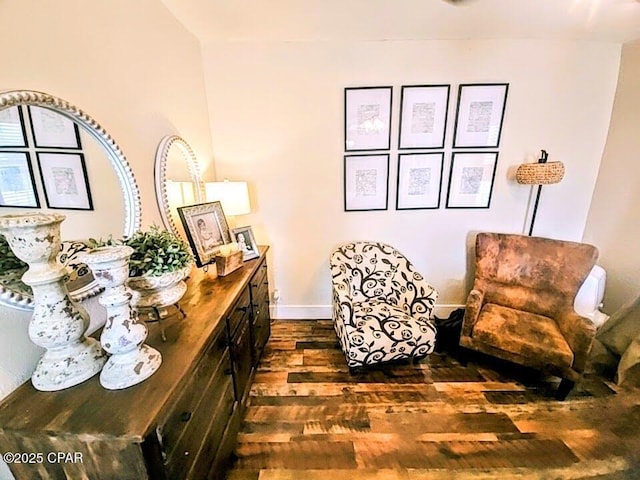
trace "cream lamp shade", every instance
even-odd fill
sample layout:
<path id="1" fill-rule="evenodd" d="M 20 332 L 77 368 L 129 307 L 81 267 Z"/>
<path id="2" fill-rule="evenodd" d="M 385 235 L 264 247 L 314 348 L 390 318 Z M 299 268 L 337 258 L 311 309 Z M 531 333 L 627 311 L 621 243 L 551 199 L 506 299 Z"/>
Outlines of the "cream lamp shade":
<path id="1" fill-rule="evenodd" d="M 205 193 L 207 202 L 216 201 L 221 201 L 224 214 L 230 216 L 245 215 L 251 212 L 247 182 L 233 182 L 226 180 L 222 182 L 209 182 L 205 183 Z"/>

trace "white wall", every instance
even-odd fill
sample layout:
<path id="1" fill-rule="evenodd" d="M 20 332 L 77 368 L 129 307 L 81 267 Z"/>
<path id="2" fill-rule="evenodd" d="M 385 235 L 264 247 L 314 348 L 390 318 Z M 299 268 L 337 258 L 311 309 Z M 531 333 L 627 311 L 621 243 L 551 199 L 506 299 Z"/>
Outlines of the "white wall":
<path id="1" fill-rule="evenodd" d="M 535 234 L 564 239 L 581 240 L 608 127 L 620 59 L 620 45 L 563 41 L 481 41 L 434 41 L 219 43 L 205 44 L 203 51 L 215 164 L 219 177 L 250 181 L 254 213 L 237 221 L 253 225 L 259 243 L 272 244 L 272 287 L 281 291 L 280 316 L 327 315 L 330 302 L 329 253 L 339 243 L 355 239 L 375 239 L 391 243 L 407 254 L 441 293 L 439 304 L 463 304 L 468 288 L 468 248 L 473 232 L 483 230 L 522 233 L 531 189 L 508 179 L 516 165 L 537 160 L 541 148 L 548 150 L 551 160 L 563 160 L 567 170 L 564 183 L 544 188 L 536 225 Z M 394 85 L 392 146 L 396 145 L 400 85 L 450 83 L 452 87 L 446 143 L 442 201 L 440 210 L 395 211 L 396 149 L 392 149 L 388 212 L 343 212 L 343 87 L 351 86 Z M 458 83 L 509 82 L 510 86 L 491 209 L 487 210 L 454 210 L 444 208 Z"/>
<path id="2" fill-rule="evenodd" d="M 160 223 L 154 192 L 153 169 L 155 150 L 162 137 L 169 134 L 180 134 L 189 142 L 203 163 L 210 163 L 212 157 L 200 47 L 199 42 L 179 24 L 160 2 L 155 0 L 88 2 L 81 0 L 61 0 L 54 2 L 42 2 L 35 0 L 7 0 L 0 3 L 0 55 L 2 59 L 0 90 L 25 89 L 39 90 L 65 99 L 80 107 L 104 126 L 121 147 L 132 167 L 141 191 L 143 224 Z M 0 307 L 0 397 L 30 376 L 39 351 L 27 338 L 27 326 L 30 314 Z M 87 225 L 87 237 L 103 222 L 100 214 L 92 217 L 94 225 Z M 98 317 L 103 313 L 94 301 L 92 310 Z"/>
<path id="3" fill-rule="evenodd" d="M 621 68 L 609 133 L 585 231 L 584 240 L 598 246 L 600 250 L 600 263 L 607 271 L 607 285 L 603 309 L 608 313 L 613 313 L 625 303 L 634 300 L 640 293 L 640 251 L 638 247 L 640 236 L 640 92 L 640 40 L 623 46 Z"/>

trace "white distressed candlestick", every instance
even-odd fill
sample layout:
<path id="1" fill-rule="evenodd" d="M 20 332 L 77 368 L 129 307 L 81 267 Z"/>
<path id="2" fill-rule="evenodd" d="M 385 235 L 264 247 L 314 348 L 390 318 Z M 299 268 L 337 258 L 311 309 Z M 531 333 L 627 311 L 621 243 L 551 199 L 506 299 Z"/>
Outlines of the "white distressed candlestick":
<path id="1" fill-rule="evenodd" d="M 138 319 L 138 315 L 131 306 L 132 294 L 126 286 L 129 270 L 129 259 L 133 252 L 131 247 L 122 245 L 101 247 L 79 255 L 80 260 L 90 267 L 96 280 L 105 290 L 99 298 L 99 302 L 107 311 L 107 320 L 100 339 L 103 347 L 111 355 L 100 375 L 100 382 L 104 388 L 112 390 L 122 389 L 140 383 L 152 375 L 160 366 L 162 362 L 161 354 L 153 348 L 143 343 L 148 333 L 146 325 Z"/>
<path id="2" fill-rule="evenodd" d="M 84 309 L 69 298 L 65 283 L 67 272 L 65 268 L 55 260 L 61 246 L 60 224 L 66 217 L 60 214 L 33 213 L 21 215 L 7 215 L 0 217 L 0 231 L 5 237 L 14 254 L 29 265 L 21 280 L 32 288 L 34 299 L 34 311 L 29 326 L 29 336 L 33 343 L 46 349 L 36 366 L 31 378 L 34 388 L 43 391 L 56 391 L 76 385 L 88 379 L 100 371 L 106 360 L 106 356 L 95 339 L 84 337 L 89 324 L 89 316 Z"/>

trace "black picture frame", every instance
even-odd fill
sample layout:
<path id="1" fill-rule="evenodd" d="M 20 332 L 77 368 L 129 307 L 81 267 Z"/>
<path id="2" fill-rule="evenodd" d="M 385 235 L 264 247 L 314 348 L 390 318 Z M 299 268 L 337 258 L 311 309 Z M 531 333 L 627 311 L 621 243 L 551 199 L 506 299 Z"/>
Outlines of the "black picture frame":
<path id="1" fill-rule="evenodd" d="M 434 84 L 430 85 L 405 85 L 401 87 L 400 113 L 398 137 L 398 150 L 443 149 L 445 145 L 445 138 L 448 115 L 448 110 L 450 94 L 450 84 Z"/>
<path id="2" fill-rule="evenodd" d="M 28 142 L 26 134 L 26 130 L 23 111 L 21 106 L 17 105 L 6 109 L 0 110 L 0 149 L 5 149 L 24 148 L 28 147 Z"/>
<path id="3" fill-rule="evenodd" d="M 215 257 L 220 253 L 220 246 L 231 242 L 231 235 L 228 223 L 220 201 L 214 201 L 193 205 L 178 207 L 177 210 L 198 268 L 215 262 Z"/>
<path id="4" fill-rule="evenodd" d="M 36 155 L 47 207 L 51 209 L 78 210 L 90 211 L 94 209 L 84 154 L 80 152 L 46 152 L 38 151 Z"/>
<path id="5" fill-rule="evenodd" d="M 396 210 L 412 210 L 439 209 L 442 189 L 442 178 L 444 166 L 444 152 L 426 152 L 424 153 L 398 153 L 397 187 L 396 192 Z M 411 169 L 410 162 L 417 168 Z M 437 185 L 437 190 L 430 188 Z"/>
<path id="6" fill-rule="evenodd" d="M 446 208 L 457 209 L 486 209 L 490 207 L 498 160 L 498 151 L 467 151 L 452 153 L 447 196 Z"/>
<path id="7" fill-rule="evenodd" d="M 369 154 L 344 155 L 344 212 L 363 211 L 388 210 L 389 153 L 371 153 Z"/>
<path id="8" fill-rule="evenodd" d="M 391 141 L 391 126 L 393 86 L 366 86 L 364 87 L 348 87 L 344 89 L 344 152 L 379 151 L 390 150 Z"/>
<path id="9" fill-rule="evenodd" d="M 509 88 L 509 83 L 476 83 L 459 85 L 453 141 L 453 148 L 499 148 Z"/>
<path id="10" fill-rule="evenodd" d="M 72 120 L 56 111 L 41 107 L 28 105 L 31 130 L 35 147 L 56 150 L 77 150 L 82 149 L 82 147 L 78 125 Z"/>
<path id="11" fill-rule="evenodd" d="M 40 208 L 40 200 L 37 192 L 34 173 L 29 152 L 19 151 L 14 151 L 0 150 L 0 207 L 17 208 Z"/>

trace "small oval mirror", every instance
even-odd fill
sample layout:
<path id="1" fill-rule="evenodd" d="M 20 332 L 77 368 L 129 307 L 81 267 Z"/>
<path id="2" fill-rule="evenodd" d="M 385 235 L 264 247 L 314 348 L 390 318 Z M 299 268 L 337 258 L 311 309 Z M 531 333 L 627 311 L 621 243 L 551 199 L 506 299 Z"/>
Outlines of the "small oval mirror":
<path id="1" fill-rule="evenodd" d="M 155 167 L 155 184 L 156 196 L 163 223 L 166 228 L 186 240 L 186 236 L 177 211 L 177 207 L 202 203 L 204 199 L 204 186 L 201 176 L 199 163 L 189 144 L 181 137 L 173 135 L 164 137 L 161 141 L 156 152 Z"/>

